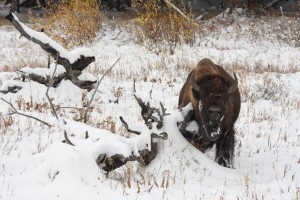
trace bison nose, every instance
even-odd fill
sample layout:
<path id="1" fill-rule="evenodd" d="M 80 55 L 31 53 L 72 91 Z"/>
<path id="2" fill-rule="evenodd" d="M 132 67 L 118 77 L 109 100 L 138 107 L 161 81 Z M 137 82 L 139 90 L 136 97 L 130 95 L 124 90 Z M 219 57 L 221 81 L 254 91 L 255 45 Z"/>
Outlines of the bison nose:
<path id="1" fill-rule="evenodd" d="M 217 121 L 219 121 L 221 117 L 222 113 L 221 108 L 215 106 L 211 106 L 208 108 L 208 112 L 210 120 Z"/>

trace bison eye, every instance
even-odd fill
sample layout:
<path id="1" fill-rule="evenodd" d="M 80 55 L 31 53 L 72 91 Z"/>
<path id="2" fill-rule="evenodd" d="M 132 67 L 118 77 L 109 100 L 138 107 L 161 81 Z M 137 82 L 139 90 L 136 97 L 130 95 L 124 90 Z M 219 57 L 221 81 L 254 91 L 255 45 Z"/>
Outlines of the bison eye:
<path id="1" fill-rule="evenodd" d="M 200 99 L 200 92 L 193 89 L 192 88 L 192 93 L 194 98 L 199 101 Z"/>

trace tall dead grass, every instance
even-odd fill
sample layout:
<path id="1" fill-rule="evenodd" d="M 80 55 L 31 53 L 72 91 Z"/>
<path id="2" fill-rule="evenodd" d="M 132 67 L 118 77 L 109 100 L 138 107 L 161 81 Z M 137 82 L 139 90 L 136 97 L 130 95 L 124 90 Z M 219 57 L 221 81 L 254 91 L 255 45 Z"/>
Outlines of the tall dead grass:
<path id="1" fill-rule="evenodd" d="M 189 44 L 193 44 L 195 40 L 195 35 L 196 27 L 195 23 L 190 21 L 185 18 L 172 8 L 169 7 L 158 0 L 144 0 L 140 1 L 135 1 L 133 5 L 138 16 L 136 21 L 135 32 L 135 42 L 145 44 L 149 50 L 154 50 L 157 54 L 164 50 L 168 50 L 173 55 L 175 47 L 179 45 L 184 43 Z M 187 16 L 193 19 L 195 17 L 190 9 L 186 8 L 185 4 L 181 0 L 179 7 Z"/>
<path id="2" fill-rule="evenodd" d="M 79 46 L 91 41 L 95 37 L 97 32 L 100 28 L 102 23 L 102 19 L 97 0 L 62 0 L 61 2 L 47 7 L 44 11 L 44 13 L 41 18 L 39 18 L 31 12 L 29 14 L 31 23 L 33 23 L 35 29 L 43 30 L 51 37 L 62 44 L 67 48 L 71 48 L 75 46 Z"/>

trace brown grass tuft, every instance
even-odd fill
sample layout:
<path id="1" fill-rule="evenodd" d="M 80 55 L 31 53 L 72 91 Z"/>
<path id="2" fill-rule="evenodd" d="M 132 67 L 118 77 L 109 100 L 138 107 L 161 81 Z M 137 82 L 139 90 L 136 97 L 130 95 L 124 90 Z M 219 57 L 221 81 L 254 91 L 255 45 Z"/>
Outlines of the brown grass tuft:
<path id="1" fill-rule="evenodd" d="M 43 28 L 47 34 L 55 40 L 63 44 L 67 48 L 71 48 L 75 46 L 79 46 L 91 41 L 95 37 L 97 32 L 101 26 L 102 22 L 102 18 L 100 12 L 98 2 L 97 0 L 62 0 L 61 2 L 54 5 L 48 6 L 44 11 L 44 13 L 41 18 L 37 18 L 32 12 L 29 12 L 30 19 L 31 23 L 35 24 L 34 28 L 40 30 Z"/>
<path id="2" fill-rule="evenodd" d="M 159 1 L 153 0 L 143 0 L 142 2 L 138 1 L 141 3 L 134 2 L 134 6 L 138 17 L 137 16 L 135 31 L 135 38 L 136 42 L 146 44 L 146 47 L 150 50 L 154 50 L 158 53 L 163 50 L 169 50 L 171 55 L 178 44 L 188 43 L 186 44 L 193 44 L 195 39 L 196 26 L 193 22 L 189 21 L 172 8 L 170 8 L 163 4 Z M 181 2 L 179 8 L 188 16 L 193 19 L 194 16 L 191 10 L 186 8 L 183 2 Z"/>

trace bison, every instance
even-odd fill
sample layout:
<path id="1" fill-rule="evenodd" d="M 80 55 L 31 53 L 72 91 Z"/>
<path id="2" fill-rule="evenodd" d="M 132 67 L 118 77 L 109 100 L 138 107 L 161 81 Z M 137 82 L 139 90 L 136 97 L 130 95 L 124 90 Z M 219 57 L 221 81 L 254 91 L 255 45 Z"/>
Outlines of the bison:
<path id="1" fill-rule="evenodd" d="M 193 108 L 191 120 L 195 120 L 199 126 L 198 132 L 196 132 L 191 138 L 188 134 L 182 133 L 184 137 L 188 139 L 194 146 L 203 152 L 216 145 L 216 154 L 215 159 L 217 163 L 223 166 L 231 168 L 233 167 L 233 163 L 235 139 L 235 135 L 234 124 L 238 117 L 241 103 L 239 90 L 238 89 L 238 82 L 235 72 L 233 79 L 221 66 L 214 64 L 210 59 L 206 58 L 200 61 L 195 69 L 190 72 L 186 81 L 181 90 L 179 98 L 179 108 L 186 107 L 190 102 Z"/>

